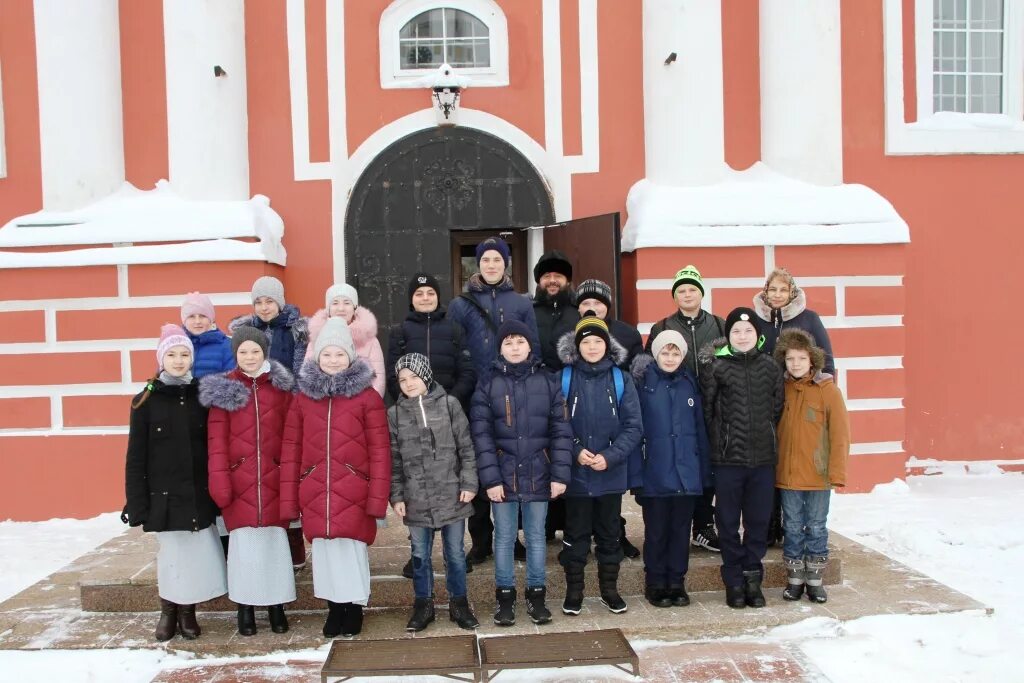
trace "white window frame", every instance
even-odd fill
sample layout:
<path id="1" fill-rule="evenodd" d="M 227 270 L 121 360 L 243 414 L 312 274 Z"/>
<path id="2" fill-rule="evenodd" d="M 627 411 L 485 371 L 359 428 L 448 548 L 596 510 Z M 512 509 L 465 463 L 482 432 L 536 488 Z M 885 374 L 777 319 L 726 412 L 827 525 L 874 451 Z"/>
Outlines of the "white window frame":
<path id="1" fill-rule="evenodd" d="M 1004 43 L 1003 114 L 970 114 L 933 111 L 933 0 L 915 0 L 914 46 L 916 62 L 917 121 L 907 123 L 904 116 L 904 94 L 903 21 L 902 0 L 884 0 L 884 48 L 886 151 L 887 155 L 964 154 L 1003 154 L 1024 153 L 1024 27 L 1024 2 L 1017 0 L 1004 0 Z"/>
<path id="2" fill-rule="evenodd" d="M 423 78 L 432 74 L 431 69 L 402 69 L 399 57 L 399 41 L 401 29 L 412 19 L 426 11 L 443 8 L 459 10 L 469 13 L 485 24 L 489 32 L 491 66 L 485 67 L 456 69 L 459 75 L 468 78 L 472 87 L 503 87 L 509 85 L 508 57 L 508 36 L 507 21 L 504 13 L 494 0 L 396 0 L 382 12 L 379 29 L 380 75 L 381 87 L 386 89 L 423 87 Z"/>
<path id="3" fill-rule="evenodd" d="M 0 179 L 5 178 L 7 174 L 6 163 L 5 129 L 4 118 L 2 79 L 2 69 L 0 69 Z"/>

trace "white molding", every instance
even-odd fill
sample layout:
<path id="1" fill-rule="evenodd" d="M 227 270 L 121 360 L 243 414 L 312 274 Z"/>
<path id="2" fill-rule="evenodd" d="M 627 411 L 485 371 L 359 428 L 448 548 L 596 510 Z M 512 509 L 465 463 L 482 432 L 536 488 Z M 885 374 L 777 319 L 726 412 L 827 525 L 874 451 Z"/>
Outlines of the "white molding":
<path id="1" fill-rule="evenodd" d="M 489 29 L 491 67 L 457 68 L 458 75 L 468 78 L 472 87 L 504 87 L 509 85 L 509 52 L 507 20 L 500 6 L 493 0 L 395 0 L 383 11 L 378 25 L 380 86 L 385 89 L 406 88 L 422 88 L 422 77 L 431 73 L 428 69 L 401 69 L 397 56 L 400 30 L 406 23 L 422 12 L 438 8 L 450 8 L 468 12 L 485 24 Z"/>
<path id="2" fill-rule="evenodd" d="M 131 355 L 130 344 L 121 344 L 120 358 L 121 378 L 121 383 L 127 383 L 131 382 Z M 148 344 L 146 348 L 151 348 L 152 341 L 146 340 L 142 343 Z"/>
<path id="3" fill-rule="evenodd" d="M 50 413 L 51 429 L 63 429 L 63 420 L 62 397 L 56 396 L 50 396 Z"/>
<path id="4" fill-rule="evenodd" d="M 44 344 L 48 347 L 52 347 L 56 342 L 56 309 L 52 307 L 48 307 L 44 309 Z M 7 302 L 0 302 L 1 305 Z M 4 348 L 0 345 L 0 349 Z"/>
<path id="5" fill-rule="evenodd" d="M 47 339 L 55 339 L 55 311 L 93 310 L 131 308 L 161 308 L 172 307 L 177 308 L 181 306 L 182 295 L 162 295 L 158 296 L 130 297 L 124 299 L 111 297 L 29 300 L 0 300 L 0 312 L 13 311 L 44 310 L 47 329 Z M 213 293 L 207 294 L 215 306 L 251 305 L 251 296 L 249 292 Z"/>
<path id="6" fill-rule="evenodd" d="M 866 328 L 899 327 L 903 326 L 903 315 L 867 315 L 863 316 L 819 316 L 826 328 L 833 329 Z"/>
<path id="7" fill-rule="evenodd" d="M 128 383 L 105 383 L 61 385 L 24 385 L 0 387 L 0 398 L 20 398 L 82 396 L 98 396 L 121 395 L 128 397 L 133 396 L 139 392 L 145 382 L 132 382 Z"/>
<path id="8" fill-rule="evenodd" d="M 872 370 L 903 369 L 902 356 L 862 356 L 860 357 L 839 357 L 835 358 L 835 364 L 837 368 L 845 371 L 856 370 Z"/>
<path id="9" fill-rule="evenodd" d="M 347 108 L 345 42 L 345 0 L 327 0 L 326 14 L 327 82 L 329 138 L 331 166 L 331 212 L 332 254 L 335 278 L 334 282 L 343 282 L 345 278 L 344 235 L 344 222 L 350 185 L 347 128 Z"/>
<path id="10" fill-rule="evenodd" d="M 799 286 L 804 287 L 836 287 L 841 286 L 845 288 L 858 287 L 901 287 L 903 283 L 903 276 L 894 275 L 889 276 L 871 275 L 873 276 L 831 276 L 799 277 Z M 709 278 L 703 279 L 706 289 L 720 288 L 724 289 L 751 288 L 755 291 L 760 291 L 764 285 L 764 277 L 738 278 Z M 673 279 L 637 279 L 636 284 L 636 289 L 641 290 L 659 289 L 670 290 Z"/>
<path id="11" fill-rule="evenodd" d="M 3 94 L 2 85 L 2 65 L 0 65 L 0 179 L 5 178 L 7 174 L 6 159 L 5 131 L 4 116 Z"/>
<path id="12" fill-rule="evenodd" d="M 563 136 L 562 83 L 560 0 L 543 0 L 542 9 L 542 50 L 544 86 L 543 92 L 544 98 L 545 146 L 549 154 L 561 157 L 564 153 Z"/>
<path id="13" fill-rule="evenodd" d="M 903 17 L 902 0 L 883 0 L 885 121 L 886 155 L 1007 154 L 1024 152 L 1024 13 L 1024 3 L 1017 0 L 1004 3 L 1004 40 L 1006 44 L 1004 70 L 1006 112 L 1005 116 L 989 115 L 980 120 L 976 115 L 944 112 L 938 115 L 932 113 L 932 21 L 916 21 L 920 17 L 932 18 L 932 0 L 915 0 L 915 31 L 917 122 L 907 123 L 904 115 L 905 95 L 904 88 Z"/>
<path id="14" fill-rule="evenodd" d="M 129 357 L 123 354 L 141 350 L 154 351 L 159 341 L 159 337 L 145 338 L 130 338 L 91 340 L 59 341 L 51 343 L 27 342 L 0 344 L 0 356 L 28 354 L 53 353 L 117 352 L 122 354 L 122 362 Z"/>
<path id="15" fill-rule="evenodd" d="M 902 441 L 895 441 L 891 442 L 878 442 L 856 443 L 851 444 L 849 454 L 854 455 L 887 454 L 899 454 L 904 453 Z"/>
<path id="16" fill-rule="evenodd" d="M 306 57 L 306 39 L 305 0 L 287 0 L 286 15 L 288 64 L 294 175 L 296 181 L 318 180 L 329 179 L 331 175 L 331 162 L 311 162 L 309 151 L 309 138 L 308 77 Z M 328 49 L 328 60 L 330 60 L 330 49 Z M 328 3 L 328 13 L 332 3 Z M 343 35 L 337 38 L 343 41 Z"/>
<path id="17" fill-rule="evenodd" d="M 847 410 L 851 412 L 873 411 L 884 410 L 900 410 L 904 409 L 903 398 L 872 398 L 870 399 L 847 399 L 846 404 Z"/>
<path id="18" fill-rule="evenodd" d="M 128 435 L 128 426 L 118 427 L 112 426 L 110 427 L 103 427 L 44 429 L 0 429 L 0 437 L 15 437 L 36 436 L 40 437 L 63 436 L 88 436 L 111 435 Z"/>

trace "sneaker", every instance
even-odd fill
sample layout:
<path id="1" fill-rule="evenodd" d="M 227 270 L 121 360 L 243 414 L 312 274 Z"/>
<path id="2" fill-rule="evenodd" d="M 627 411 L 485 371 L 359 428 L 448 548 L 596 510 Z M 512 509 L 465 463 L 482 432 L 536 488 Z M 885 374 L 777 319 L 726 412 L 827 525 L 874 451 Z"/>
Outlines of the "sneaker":
<path id="1" fill-rule="evenodd" d="M 495 592 L 496 602 L 496 606 L 494 616 L 494 623 L 500 626 L 511 626 L 515 624 L 515 611 L 516 589 L 513 587 L 509 588 L 497 588 Z"/>
<path id="2" fill-rule="evenodd" d="M 695 529 L 690 544 L 696 547 L 700 547 L 713 552 L 721 552 L 720 548 L 718 535 L 713 525 L 699 529 Z"/>

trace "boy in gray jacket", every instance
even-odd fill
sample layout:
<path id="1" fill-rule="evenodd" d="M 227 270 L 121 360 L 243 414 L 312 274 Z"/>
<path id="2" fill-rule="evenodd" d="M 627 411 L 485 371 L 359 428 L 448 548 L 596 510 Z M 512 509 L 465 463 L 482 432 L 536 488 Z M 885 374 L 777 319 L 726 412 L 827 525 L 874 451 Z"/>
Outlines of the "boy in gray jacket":
<path id="1" fill-rule="evenodd" d="M 434 620 L 432 550 L 435 533 L 441 531 L 446 572 L 450 619 L 464 629 L 475 629 L 479 624 L 467 602 L 466 565 L 463 541 L 466 520 L 474 512 L 471 503 L 478 489 L 476 462 L 468 421 L 458 401 L 433 380 L 428 357 L 411 352 L 398 359 L 395 369 L 402 395 L 388 411 L 392 458 L 391 505 L 409 528 L 412 546 L 415 601 L 412 615 L 406 627 L 406 631 L 421 631 Z"/>

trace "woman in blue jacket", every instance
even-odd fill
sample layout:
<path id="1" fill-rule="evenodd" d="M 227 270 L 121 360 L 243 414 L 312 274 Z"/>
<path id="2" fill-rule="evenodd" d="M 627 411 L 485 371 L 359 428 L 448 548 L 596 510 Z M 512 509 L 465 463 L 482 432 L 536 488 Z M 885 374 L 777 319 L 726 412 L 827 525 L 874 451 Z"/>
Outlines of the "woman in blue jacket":
<path id="1" fill-rule="evenodd" d="M 566 594 L 562 609 L 565 614 L 578 615 L 582 608 L 584 573 L 592 539 L 595 545 L 601 601 L 613 613 L 625 612 L 628 607 L 617 591 L 617 580 L 623 553 L 620 543 L 620 517 L 622 497 L 627 488 L 628 457 L 642 439 L 642 422 L 636 388 L 626 380 L 619 366 L 628 352 L 610 336 L 607 323 L 589 311 L 576 325 L 574 338 L 562 337 L 558 349 L 560 358 L 565 365 L 560 376 L 573 433 L 573 458 L 571 482 L 566 493 L 566 519 L 560 562 L 566 574 Z"/>
<path id="2" fill-rule="evenodd" d="M 689 560 L 689 532 L 695 504 L 712 482 L 707 435 L 698 383 L 683 361 L 687 352 L 687 344 L 679 331 L 667 330 L 657 335 L 652 344 L 653 356 L 640 356 L 633 368 L 643 418 L 644 442 L 629 457 L 629 485 L 641 506 L 645 527 L 644 559 L 645 567 L 645 597 L 655 607 L 684 606 L 690 604 L 684 582 Z"/>
<path id="3" fill-rule="evenodd" d="M 487 378 L 479 383 L 472 400 L 470 419 L 481 493 L 486 495 L 493 507 L 495 534 L 494 552 L 497 608 L 494 617 L 495 624 L 506 626 L 514 625 L 516 593 L 513 566 L 513 548 L 517 533 L 517 520 L 521 509 L 527 549 L 527 611 L 533 622 L 539 624 L 549 622 L 552 616 L 546 607 L 546 559 L 545 524 L 548 501 L 564 493 L 570 478 L 571 430 L 566 420 L 565 403 L 555 377 L 542 368 L 527 339 L 528 328 L 520 321 L 506 321 L 498 330 L 500 358 L 495 361 Z"/>

